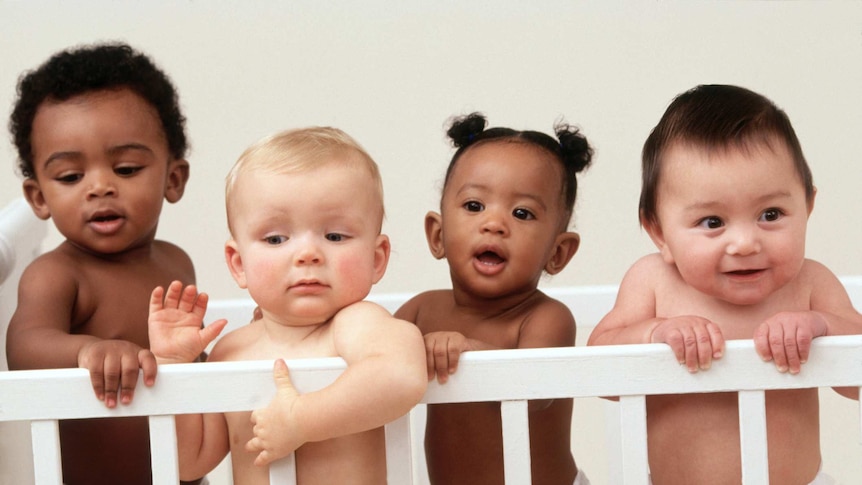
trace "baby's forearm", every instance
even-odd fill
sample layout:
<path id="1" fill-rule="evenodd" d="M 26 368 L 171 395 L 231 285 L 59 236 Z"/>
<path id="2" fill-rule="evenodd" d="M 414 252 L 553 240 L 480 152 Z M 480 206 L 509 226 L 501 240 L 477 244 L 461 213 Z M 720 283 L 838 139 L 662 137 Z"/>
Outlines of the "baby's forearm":
<path id="1" fill-rule="evenodd" d="M 223 414 L 216 414 L 185 414 L 176 416 L 176 428 L 180 479 L 185 480 L 194 480 L 205 475 L 214 469 L 229 452 L 229 440 Z"/>
<path id="2" fill-rule="evenodd" d="M 855 315 L 849 315 L 845 316 L 822 312 L 813 312 L 826 320 L 826 335 L 853 335 L 862 334 L 862 315 L 855 313 Z"/>
<path id="3" fill-rule="evenodd" d="M 79 366 L 78 358 L 82 348 L 101 339 L 88 335 L 73 335 L 54 329 L 37 328 L 16 332 L 11 332 L 7 337 L 7 359 L 10 370 L 61 368 L 74 368 Z M 50 346 L 44 344 L 51 341 Z"/>
<path id="4" fill-rule="evenodd" d="M 405 362 L 395 362 L 391 359 L 369 358 L 362 362 L 351 365 L 333 384 L 319 391 L 301 395 L 292 408 L 291 419 L 300 428 L 304 441 L 320 441 L 377 428 L 404 415 L 421 400 L 427 385 L 427 375 L 424 366 Z"/>
<path id="5" fill-rule="evenodd" d="M 588 340 L 588 346 L 601 345 L 636 344 L 648 343 L 652 343 L 652 335 L 656 328 L 665 319 L 657 318 L 653 318 L 647 320 L 625 324 L 603 325 L 602 321 L 594 330 Z"/>

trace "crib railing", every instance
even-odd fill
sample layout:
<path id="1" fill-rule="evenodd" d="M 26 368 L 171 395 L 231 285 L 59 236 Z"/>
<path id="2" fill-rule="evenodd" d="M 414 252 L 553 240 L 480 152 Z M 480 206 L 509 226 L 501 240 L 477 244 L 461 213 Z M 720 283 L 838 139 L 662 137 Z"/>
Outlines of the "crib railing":
<path id="1" fill-rule="evenodd" d="M 504 439 L 504 465 L 507 484 L 530 484 L 530 468 L 527 401 L 533 399 L 620 396 L 620 416 L 623 433 L 622 473 L 625 485 L 647 485 L 648 479 L 645 395 L 729 391 L 739 392 L 743 484 L 768 484 L 768 471 L 764 390 L 822 387 L 862 386 L 862 336 L 820 338 L 814 342 L 811 357 L 799 375 L 781 374 L 757 357 L 751 341 L 729 341 L 726 355 L 707 372 L 691 374 L 677 364 L 666 345 L 647 345 L 490 351 L 465 354 L 458 372 L 444 386 L 432 382 L 422 402 L 427 404 L 482 401 L 501 401 Z M 174 415 L 185 413 L 247 411 L 266 405 L 274 393 L 271 361 L 169 365 L 160 368 L 156 386 L 147 389 L 140 383 L 132 404 L 109 410 L 93 396 L 86 370 L 78 369 L 0 372 L 0 421 L 31 421 L 37 485 L 61 485 L 58 419 L 149 416 L 154 484 L 177 484 L 178 478 Z M 413 443 L 409 419 L 405 417 L 387 426 L 387 460 L 391 484 L 415 484 L 417 472 L 411 462 Z M 330 384 L 345 367 L 341 359 L 309 359 L 288 362 L 296 387 L 304 393 Z M 292 460 L 287 458 L 271 469 L 272 484 L 294 484 Z"/>

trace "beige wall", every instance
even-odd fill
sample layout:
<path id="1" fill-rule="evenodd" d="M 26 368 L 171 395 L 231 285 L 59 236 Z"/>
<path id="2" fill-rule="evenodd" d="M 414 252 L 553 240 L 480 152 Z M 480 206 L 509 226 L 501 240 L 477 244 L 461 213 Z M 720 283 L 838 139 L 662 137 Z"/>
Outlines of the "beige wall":
<path id="1" fill-rule="evenodd" d="M 699 83 L 736 83 L 764 93 L 785 108 L 794 123 L 814 173 L 819 192 L 809 231 L 809 255 L 829 265 L 838 275 L 862 274 L 860 210 L 862 206 L 860 155 L 862 151 L 862 3 L 848 2 L 548 2 L 382 2 L 251 2 L 148 1 L 0 2 L 0 99 L 5 127 L 18 75 L 67 45 L 120 38 L 147 52 L 171 75 L 180 91 L 191 141 L 192 176 L 184 200 L 165 209 L 159 237 L 179 243 L 194 257 L 201 286 L 217 298 L 245 296 L 232 282 L 221 257 L 226 234 L 221 180 L 246 145 L 275 130 L 313 124 L 337 125 L 358 138 L 383 168 L 388 216 L 385 229 L 394 243 L 390 268 L 375 292 L 416 291 L 448 285 L 447 266 L 431 257 L 424 242 L 422 215 L 437 206 L 440 180 L 452 152 L 442 131 L 447 117 L 475 110 L 486 111 L 492 124 L 547 130 L 560 115 L 581 126 L 597 149 L 594 167 L 582 177 L 575 224 L 584 242 L 569 268 L 544 285 L 615 284 L 635 259 L 653 248 L 636 221 L 640 145 L 673 96 Z M 21 193 L 11 142 L 0 143 L 7 174 L 0 178 L 0 205 Z"/>
<path id="2" fill-rule="evenodd" d="M 672 97 L 698 83 L 734 83 L 760 91 L 785 108 L 794 123 L 820 189 L 810 224 L 808 254 L 842 275 L 862 275 L 862 224 L 858 223 L 862 202 L 862 135 L 862 2 L 582 2 L 558 1 L 405 2 L 219 1 L 135 1 L 29 2 L 0 0 L 0 103 L 5 127 L 18 75 L 65 46 L 107 39 L 123 39 L 148 53 L 171 75 L 180 91 L 192 146 L 192 176 L 184 200 L 165 209 L 159 237 L 181 244 L 194 258 L 201 287 L 217 299 L 246 296 L 231 281 L 222 259 L 222 245 L 226 237 L 221 180 L 246 145 L 276 130 L 313 124 L 335 125 L 354 135 L 380 163 L 384 177 L 388 218 L 385 229 L 394 242 L 390 269 L 376 292 L 414 292 L 448 285 L 446 265 L 430 258 L 422 231 L 423 214 L 437 206 L 440 181 L 451 153 L 442 130 L 448 116 L 477 110 L 486 111 L 492 124 L 547 130 L 560 115 L 581 126 L 598 151 L 594 167 L 582 177 L 575 226 L 582 235 L 582 248 L 566 271 L 543 284 L 553 286 L 618 283 L 630 263 L 653 248 L 636 221 L 640 145 Z M 20 178 L 14 174 L 15 154 L 6 140 L 0 146 L 6 175 L 0 178 L 0 206 L 20 195 Z"/>

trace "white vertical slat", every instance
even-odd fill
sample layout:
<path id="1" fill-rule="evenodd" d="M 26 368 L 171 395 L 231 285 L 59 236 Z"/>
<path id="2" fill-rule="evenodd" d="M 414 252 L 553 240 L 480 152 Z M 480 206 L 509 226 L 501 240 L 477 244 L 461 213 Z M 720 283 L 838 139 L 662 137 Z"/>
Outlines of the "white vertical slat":
<path id="1" fill-rule="evenodd" d="M 531 485 L 531 466 L 530 457 L 528 401 L 523 400 L 515 401 L 501 401 L 501 412 L 503 439 L 504 471 L 505 483 L 512 485 Z"/>
<path id="2" fill-rule="evenodd" d="M 742 391 L 738 392 L 740 441 L 742 473 L 742 483 L 748 485 L 769 483 L 765 398 L 765 392 L 761 391 Z"/>
<path id="3" fill-rule="evenodd" d="M 424 449 L 425 430 L 427 415 L 427 404 L 419 404 L 412 409 L 409 413 L 411 432 L 410 442 L 408 444 L 411 450 L 412 466 L 412 473 L 411 477 L 413 485 L 420 485 L 428 482 L 427 464 Z"/>
<path id="4" fill-rule="evenodd" d="M 622 435 L 619 402 L 602 399 L 602 409 L 604 416 L 604 427 L 607 453 L 608 463 L 608 479 L 607 483 L 610 485 L 624 485 L 621 463 L 622 463 L 622 451 L 621 446 Z M 583 432 L 579 431 L 579 435 Z"/>
<path id="5" fill-rule="evenodd" d="M 388 484 L 413 485 L 413 459 L 411 447 L 412 440 L 410 414 L 408 413 L 385 426 L 385 435 L 387 478 Z"/>
<path id="6" fill-rule="evenodd" d="M 62 470 L 59 435 L 59 425 L 57 420 L 41 420 L 31 422 L 32 447 L 34 460 L 35 480 L 35 485 L 62 485 Z"/>
<path id="7" fill-rule="evenodd" d="M 270 469 L 269 473 L 270 481 L 270 485 L 296 485 L 296 468 L 295 453 L 291 453 L 291 454 L 270 464 Z"/>
<path id="8" fill-rule="evenodd" d="M 179 483 L 179 478 L 177 444 L 175 420 L 175 415 L 160 415 L 158 416 L 150 416 L 148 420 L 149 424 L 151 461 L 153 484 L 168 484 Z"/>
<path id="9" fill-rule="evenodd" d="M 625 485 L 649 485 L 648 452 L 647 443 L 646 398 L 642 394 L 632 396 L 620 396 L 621 445 L 623 460 L 622 464 L 624 481 Z"/>

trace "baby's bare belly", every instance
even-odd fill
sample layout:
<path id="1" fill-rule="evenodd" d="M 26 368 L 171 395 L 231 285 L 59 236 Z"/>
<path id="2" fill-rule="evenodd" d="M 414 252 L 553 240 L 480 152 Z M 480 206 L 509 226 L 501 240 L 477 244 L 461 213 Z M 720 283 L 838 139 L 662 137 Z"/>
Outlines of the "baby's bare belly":
<path id="1" fill-rule="evenodd" d="M 649 457 L 652 480 L 655 485 L 706 483 L 717 485 L 740 483 L 741 475 L 739 436 L 738 398 L 736 393 L 649 397 L 647 401 Z M 820 462 L 819 431 L 819 411 L 817 390 L 772 391 L 767 394 L 767 430 L 769 447 L 770 483 L 783 485 L 808 484 L 816 475 Z"/>
<path id="2" fill-rule="evenodd" d="M 373 430 L 319 442 L 306 443 L 296 451 L 297 485 L 327 485 L 339 483 L 362 485 L 386 485 L 385 441 L 383 427 Z M 270 484 L 268 467 L 259 467 L 254 465 L 255 454 L 245 451 L 245 444 L 251 437 L 251 429 L 246 426 L 239 427 L 237 421 L 243 421 L 243 415 L 250 417 L 250 413 L 227 413 L 231 437 L 231 454 L 234 483 L 238 485 L 266 485 Z M 241 428 L 243 433 L 234 433 Z"/>

